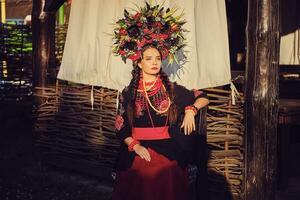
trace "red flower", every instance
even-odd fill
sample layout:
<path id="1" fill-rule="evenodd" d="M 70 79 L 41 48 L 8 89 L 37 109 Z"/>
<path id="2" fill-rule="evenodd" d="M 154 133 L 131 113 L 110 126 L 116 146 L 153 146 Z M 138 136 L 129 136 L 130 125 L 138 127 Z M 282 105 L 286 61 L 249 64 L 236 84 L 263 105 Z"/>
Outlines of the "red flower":
<path id="1" fill-rule="evenodd" d="M 144 24 L 140 23 L 142 22 L 138 22 L 136 23 L 138 27 L 140 27 Z"/>
<path id="2" fill-rule="evenodd" d="M 171 28 L 171 31 L 174 32 L 178 30 L 178 28 L 177 24 L 173 24 Z"/>
<path id="3" fill-rule="evenodd" d="M 166 110 L 168 108 L 169 104 L 168 100 L 164 100 L 160 103 L 159 110 L 161 111 Z"/>
<path id="4" fill-rule="evenodd" d="M 137 43 L 137 47 L 140 48 L 141 48 L 146 44 L 147 40 L 144 38 L 139 42 Z"/>
<path id="5" fill-rule="evenodd" d="M 122 28 L 119 30 L 119 34 L 122 35 L 127 35 L 127 33 L 126 29 Z"/>
<path id="6" fill-rule="evenodd" d="M 147 40 L 147 42 L 148 44 L 153 43 L 153 39 L 149 39 L 151 40 Z"/>
<path id="7" fill-rule="evenodd" d="M 162 55 L 162 59 L 168 58 L 167 57 L 169 53 L 168 49 L 167 48 L 163 48 L 161 51 Z"/>
<path id="8" fill-rule="evenodd" d="M 119 50 L 118 54 L 119 53 L 121 55 L 125 55 L 127 53 L 123 50 Z"/>
<path id="9" fill-rule="evenodd" d="M 153 39 L 162 40 L 164 40 L 168 38 L 170 36 L 167 34 L 154 34 L 154 33 L 150 35 Z"/>
<path id="10" fill-rule="evenodd" d="M 141 13 L 137 13 L 132 17 L 136 20 L 141 16 Z"/>
<path id="11" fill-rule="evenodd" d="M 139 42 L 137 43 L 137 47 L 140 48 L 141 48 L 146 44 L 150 44 L 154 41 L 152 39 L 148 40 L 145 38 L 144 38 Z"/>
<path id="12" fill-rule="evenodd" d="M 137 60 L 141 57 L 141 53 L 140 52 L 136 52 L 136 53 L 130 56 L 129 55 L 129 59 L 133 60 L 131 61 L 136 61 Z"/>
<path id="13" fill-rule="evenodd" d="M 115 121 L 115 128 L 119 131 L 123 126 L 124 120 L 122 116 L 121 115 L 117 115 Z"/>
<path id="14" fill-rule="evenodd" d="M 147 28 L 145 28 L 144 30 L 143 28 L 143 32 L 146 34 L 149 34 L 153 32 L 149 29 Z"/>
<path id="15" fill-rule="evenodd" d="M 154 26 L 159 28 L 160 29 L 164 26 L 159 22 L 155 22 Z"/>
<path id="16" fill-rule="evenodd" d="M 159 38 L 163 40 L 167 39 L 169 36 L 168 34 L 159 34 Z"/>

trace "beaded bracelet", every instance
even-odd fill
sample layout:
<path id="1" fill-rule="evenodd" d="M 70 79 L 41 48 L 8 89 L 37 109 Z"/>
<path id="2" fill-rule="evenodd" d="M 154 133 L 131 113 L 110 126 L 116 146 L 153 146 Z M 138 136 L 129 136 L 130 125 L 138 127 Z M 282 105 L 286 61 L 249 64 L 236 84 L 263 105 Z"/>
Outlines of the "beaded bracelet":
<path id="1" fill-rule="evenodd" d="M 191 105 L 185 107 L 185 111 L 186 111 L 190 110 L 194 112 L 195 116 L 197 114 L 198 110 L 196 107 L 197 106 Z"/>
<path id="2" fill-rule="evenodd" d="M 134 151 L 133 147 L 138 144 L 140 144 L 140 142 L 136 140 L 133 140 L 128 146 L 128 151 Z"/>

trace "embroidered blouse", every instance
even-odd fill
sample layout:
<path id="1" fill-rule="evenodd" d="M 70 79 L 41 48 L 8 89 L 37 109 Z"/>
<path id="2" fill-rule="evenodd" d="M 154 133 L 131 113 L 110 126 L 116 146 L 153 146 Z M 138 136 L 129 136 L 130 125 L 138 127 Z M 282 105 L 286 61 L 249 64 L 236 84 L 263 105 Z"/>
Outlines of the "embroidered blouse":
<path id="1" fill-rule="evenodd" d="M 136 112 L 133 121 L 133 127 L 138 128 L 145 128 L 169 126 L 169 133 L 172 138 L 155 140 L 140 140 L 141 144 L 146 148 L 150 148 L 172 160 L 176 160 L 180 166 L 185 167 L 189 160 L 184 150 L 179 143 L 174 135 L 178 134 L 182 134 L 183 140 L 187 139 L 187 142 L 192 142 L 193 138 L 197 134 L 193 134 L 189 136 L 184 136 L 179 128 L 181 123 L 180 119 L 184 114 L 184 108 L 189 105 L 194 103 L 197 98 L 207 98 L 206 94 L 202 91 L 198 90 L 189 90 L 184 87 L 174 83 L 174 102 L 177 108 L 178 114 L 178 118 L 177 123 L 171 125 L 167 120 L 167 113 L 158 113 L 148 105 L 147 101 L 142 93 L 138 91 L 135 104 L 136 108 Z M 115 122 L 116 132 L 121 144 L 119 153 L 115 166 L 117 170 L 123 170 L 130 167 L 136 154 L 133 150 L 133 152 L 128 151 L 127 145 L 123 142 L 125 138 L 132 136 L 132 128 L 129 123 L 126 109 L 128 105 L 130 97 L 130 92 L 127 86 L 119 96 L 119 106 Z M 162 91 L 157 91 L 153 96 L 150 91 L 149 99 L 154 107 L 163 110 L 167 104 L 166 99 L 159 93 Z"/>

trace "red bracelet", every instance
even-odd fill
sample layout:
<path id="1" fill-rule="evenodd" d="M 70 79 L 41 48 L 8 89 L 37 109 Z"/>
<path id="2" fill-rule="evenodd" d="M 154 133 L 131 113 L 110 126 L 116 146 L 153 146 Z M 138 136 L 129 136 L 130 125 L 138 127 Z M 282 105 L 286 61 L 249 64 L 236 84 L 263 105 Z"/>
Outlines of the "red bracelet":
<path id="1" fill-rule="evenodd" d="M 133 140 L 128 146 L 128 151 L 134 151 L 133 147 L 137 144 L 140 144 L 140 142 L 136 140 Z"/>
<path id="2" fill-rule="evenodd" d="M 189 110 L 193 111 L 195 115 L 196 115 L 198 111 L 196 107 L 194 106 L 186 106 L 185 109 L 185 111 Z"/>

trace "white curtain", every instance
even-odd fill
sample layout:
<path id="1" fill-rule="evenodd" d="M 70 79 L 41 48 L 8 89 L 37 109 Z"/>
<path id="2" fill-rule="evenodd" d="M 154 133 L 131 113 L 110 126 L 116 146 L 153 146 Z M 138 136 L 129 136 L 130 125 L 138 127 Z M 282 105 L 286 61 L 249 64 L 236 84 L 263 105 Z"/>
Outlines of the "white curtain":
<path id="1" fill-rule="evenodd" d="M 130 72 L 132 68 L 131 63 L 124 64 L 120 57 L 114 56 L 111 51 L 113 29 L 113 25 L 116 20 L 123 17 L 123 12 L 124 8 L 128 9 L 135 8 L 134 4 L 144 6 L 144 0 L 73 0 L 71 9 L 70 18 L 65 47 L 62 62 L 58 76 L 59 79 L 85 84 L 92 85 L 101 86 L 113 89 L 122 90 L 129 82 L 131 78 Z M 225 0 L 165 0 L 165 7 L 178 7 L 179 11 L 184 10 L 186 22 L 185 28 L 189 30 L 186 36 L 188 46 L 184 48 L 188 60 L 181 69 L 174 74 L 170 76 L 171 80 L 183 85 L 190 89 L 195 88 L 199 89 L 223 85 L 231 83 L 227 26 L 225 4 Z M 164 0 L 155 0 L 161 4 Z"/>
<path id="2" fill-rule="evenodd" d="M 280 64 L 285 65 L 300 65 L 300 29 L 299 29 L 294 32 L 293 32 L 281 37 L 280 46 Z"/>

